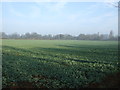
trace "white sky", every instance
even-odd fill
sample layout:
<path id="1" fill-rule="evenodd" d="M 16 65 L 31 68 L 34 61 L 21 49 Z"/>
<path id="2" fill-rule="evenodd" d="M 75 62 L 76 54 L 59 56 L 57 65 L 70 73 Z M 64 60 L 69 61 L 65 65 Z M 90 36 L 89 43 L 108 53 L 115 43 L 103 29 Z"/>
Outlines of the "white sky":
<path id="1" fill-rule="evenodd" d="M 2 16 L 3 22 L 2 20 L 2 25 L 0 24 L 3 28 L 3 31 L 9 34 L 16 32 L 22 34 L 22 33 L 31 32 L 36 32 L 44 35 L 45 34 L 61 34 L 59 33 L 66 34 L 78 35 L 81 33 L 89 34 L 94 33 L 100 32 L 101 33 L 109 33 L 110 30 L 114 30 L 113 31 L 116 35 L 118 32 L 118 9 L 113 6 L 104 2 L 69 2 L 65 1 L 67 2 L 3 2 L 2 5 Z M 1 3 L 0 5 L 1 7 Z"/>

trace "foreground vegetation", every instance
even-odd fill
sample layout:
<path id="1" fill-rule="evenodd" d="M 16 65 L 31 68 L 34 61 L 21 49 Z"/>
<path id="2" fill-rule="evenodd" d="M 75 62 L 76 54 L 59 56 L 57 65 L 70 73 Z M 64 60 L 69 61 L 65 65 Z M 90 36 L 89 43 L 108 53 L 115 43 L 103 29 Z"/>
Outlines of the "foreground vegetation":
<path id="1" fill-rule="evenodd" d="M 74 88 L 87 87 L 92 83 L 96 83 L 101 81 L 105 76 L 110 74 L 117 73 L 120 69 L 118 65 L 118 43 L 115 41 L 81 41 L 73 40 L 75 41 L 69 40 L 3 40 L 2 49 L 2 61 L 3 65 L 2 69 L 3 75 L 2 80 L 3 88 L 8 87 L 27 87 L 32 88 L 30 87 L 47 88 Z"/>

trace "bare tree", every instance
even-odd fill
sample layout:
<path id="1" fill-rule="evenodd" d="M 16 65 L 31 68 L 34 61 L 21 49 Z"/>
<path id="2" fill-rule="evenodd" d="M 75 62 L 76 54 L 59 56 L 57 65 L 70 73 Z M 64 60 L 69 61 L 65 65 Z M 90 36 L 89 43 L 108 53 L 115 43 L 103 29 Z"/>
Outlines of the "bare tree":
<path id="1" fill-rule="evenodd" d="M 113 6 L 117 8 L 120 8 L 120 1 L 118 0 L 108 0 L 107 4 L 108 2 L 108 4 Z"/>

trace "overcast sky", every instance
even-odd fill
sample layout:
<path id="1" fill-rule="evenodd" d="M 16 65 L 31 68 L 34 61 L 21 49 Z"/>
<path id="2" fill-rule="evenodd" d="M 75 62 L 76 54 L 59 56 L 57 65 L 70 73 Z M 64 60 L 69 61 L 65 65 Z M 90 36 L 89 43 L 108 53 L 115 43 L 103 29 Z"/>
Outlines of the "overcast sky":
<path id="1" fill-rule="evenodd" d="M 117 8 L 116 8 L 111 5 L 105 3 L 99 2 L 3 2 L 2 5 L 2 23 L 3 31 L 9 34 L 16 32 L 22 34 L 26 33 L 27 32 L 36 32 L 43 35 L 48 34 L 54 34 L 52 35 L 59 34 L 64 34 L 79 35 L 80 33 L 89 34 L 95 33 L 99 32 L 104 34 L 108 34 L 110 30 L 113 30 L 114 34 L 117 34 L 118 32 L 118 12 Z M 0 5 L 1 7 L 1 3 Z"/>

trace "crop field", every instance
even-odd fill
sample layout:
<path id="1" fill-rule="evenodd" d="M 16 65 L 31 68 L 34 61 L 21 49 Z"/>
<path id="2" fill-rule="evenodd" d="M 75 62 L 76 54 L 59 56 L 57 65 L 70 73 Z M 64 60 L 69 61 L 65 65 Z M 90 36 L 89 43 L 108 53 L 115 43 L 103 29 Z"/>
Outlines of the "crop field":
<path id="1" fill-rule="evenodd" d="M 2 84 L 3 88 L 10 87 L 14 87 L 19 88 L 23 87 L 34 88 L 34 87 L 39 88 L 81 88 L 88 87 L 90 84 L 95 83 L 101 82 L 102 79 L 107 75 L 119 72 L 120 69 L 118 65 L 119 64 L 118 59 L 118 42 L 116 41 L 88 41 L 68 40 L 3 40 L 2 43 Z"/>

